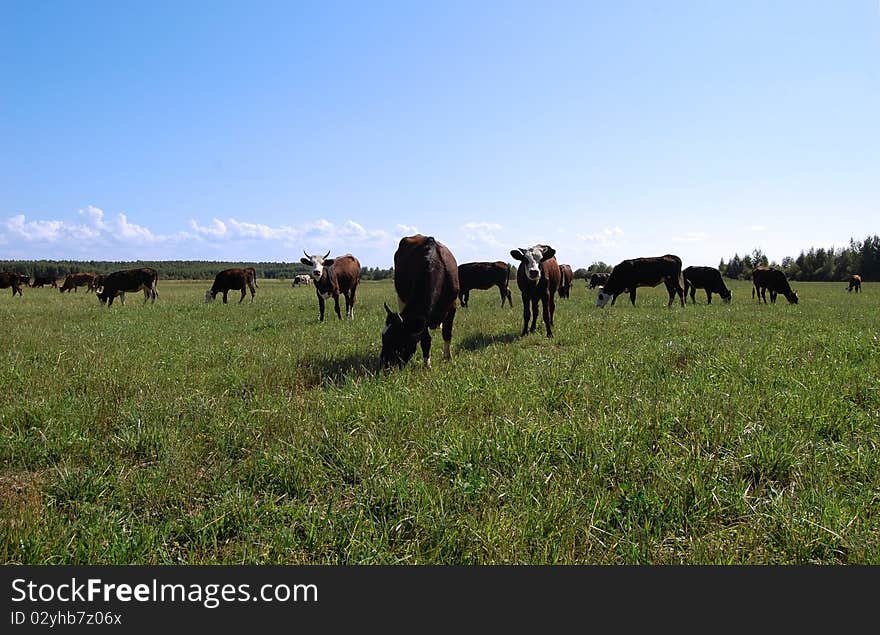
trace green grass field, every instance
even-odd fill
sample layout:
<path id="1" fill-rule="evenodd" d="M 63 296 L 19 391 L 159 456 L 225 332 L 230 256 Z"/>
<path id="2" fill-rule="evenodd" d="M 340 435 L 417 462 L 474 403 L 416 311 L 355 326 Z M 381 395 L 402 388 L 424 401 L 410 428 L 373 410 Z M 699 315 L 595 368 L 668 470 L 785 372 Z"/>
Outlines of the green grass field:
<path id="1" fill-rule="evenodd" d="M 255 303 L 203 304 L 207 282 L 167 282 L 160 277 L 158 303 L 144 306 L 141 294 L 129 294 L 126 307 L 101 308 L 92 294 L 25 289 L 23 298 L 0 294 L 0 315 L 6 336 L 0 358 L 0 558 L 5 563 L 53 564 L 276 563 L 422 564 L 557 563 L 880 563 L 880 293 L 868 282 L 860 295 L 847 295 L 844 283 L 799 283 L 800 304 L 757 305 L 747 283 L 733 283 L 734 301 L 727 306 L 718 301 L 667 309 L 664 289 L 641 290 L 635 309 L 624 295 L 603 311 L 580 279 L 569 300 L 558 300 L 553 340 L 538 333 L 520 339 L 521 306 L 514 282 L 514 308 L 500 309 L 497 290 L 471 292 L 471 306 L 456 315 L 451 362 L 444 362 L 439 332 L 434 333 L 433 370 L 422 368 L 420 351 L 404 370 L 385 375 L 377 370 L 384 301 L 395 302 L 391 281 L 361 283 L 354 321 L 318 320 L 314 290 L 261 279 Z"/>

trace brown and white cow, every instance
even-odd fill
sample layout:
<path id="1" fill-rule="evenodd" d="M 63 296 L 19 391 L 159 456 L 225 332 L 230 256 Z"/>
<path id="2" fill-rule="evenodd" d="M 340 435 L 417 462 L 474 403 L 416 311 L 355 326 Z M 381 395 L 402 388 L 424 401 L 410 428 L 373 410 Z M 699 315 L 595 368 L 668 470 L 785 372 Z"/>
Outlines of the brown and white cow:
<path id="1" fill-rule="evenodd" d="M 764 266 L 754 268 L 752 275 L 753 283 L 752 298 L 754 298 L 757 291 L 759 303 L 762 299 L 766 305 L 766 292 L 769 288 L 771 300 L 771 304 L 775 304 L 777 294 L 783 294 L 790 304 L 798 304 L 798 296 L 796 292 L 791 289 L 789 282 L 784 272 L 778 269 Z"/>
<path id="2" fill-rule="evenodd" d="M 17 294 L 22 297 L 22 293 L 20 279 L 20 273 L 4 271 L 0 273 L 0 289 L 12 288 L 12 292 L 13 298 Z"/>
<path id="3" fill-rule="evenodd" d="M 78 287 L 85 286 L 88 291 L 94 291 L 96 287 L 96 282 L 97 274 L 93 273 L 74 273 L 66 276 L 59 290 L 60 293 L 69 292 L 72 290 L 76 292 Z"/>
<path id="4" fill-rule="evenodd" d="M 125 293 L 143 290 L 144 296 L 144 304 L 149 298 L 154 304 L 158 296 L 156 288 L 157 284 L 158 274 L 155 269 L 146 267 L 134 269 L 118 271 L 102 276 L 101 282 L 103 289 L 96 294 L 102 305 L 106 303 L 111 307 L 115 297 L 119 296 L 121 304 L 125 306 Z"/>
<path id="5" fill-rule="evenodd" d="M 555 296 L 560 283 L 560 269 L 555 257 L 556 250 L 547 245 L 537 244 L 530 248 L 520 248 L 511 250 L 511 256 L 520 262 L 517 271 L 517 283 L 521 293 L 523 308 L 523 326 L 521 335 L 525 336 L 528 332 L 535 332 L 539 300 L 542 305 L 543 320 L 548 338 L 552 337 L 552 330 L 555 308 Z M 529 328 L 529 318 L 532 324 Z"/>
<path id="6" fill-rule="evenodd" d="M 689 266 L 682 271 L 682 275 L 684 280 L 684 287 L 685 297 L 689 293 L 693 303 L 695 304 L 695 292 L 697 288 L 705 289 L 707 297 L 707 302 L 711 305 L 712 294 L 715 293 L 719 295 L 725 303 L 730 303 L 732 298 L 732 293 L 726 286 L 719 270 L 715 268 L 706 266 Z"/>
<path id="7" fill-rule="evenodd" d="M 457 261 L 447 247 L 432 237 L 418 234 L 401 239 L 394 257 L 394 285 L 398 300 L 399 312 L 393 312 L 385 302 L 386 318 L 382 334 L 381 362 L 385 370 L 395 365 L 402 368 L 415 353 L 416 348 L 420 343 L 425 366 L 430 368 L 431 329 L 441 328 L 445 359 L 451 359 L 451 341 L 456 308 L 460 287 Z"/>
<path id="8" fill-rule="evenodd" d="M 606 283 L 600 288 L 597 298 L 597 306 L 602 309 L 610 300 L 613 305 L 619 295 L 628 291 L 630 296 L 631 304 L 635 305 L 637 287 L 655 287 L 662 283 L 666 286 L 669 296 L 668 306 L 671 306 L 676 295 L 680 297 L 681 307 L 685 305 L 682 271 L 682 261 L 678 256 L 670 254 L 657 257 L 647 257 L 624 260 L 614 267 Z"/>
<path id="9" fill-rule="evenodd" d="M 296 274 L 292 282 L 292 286 L 295 287 L 302 285 L 305 286 L 311 286 L 312 282 L 312 277 L 308 274 Z"/>
<path id="10" fill-rule="evenodd" d="M 848 292 L 856 291 L 857 293 L 861 291 L 861 286 L 862 280 L 861 276 L 857 274 L 853 274 L 850 278 L 848 288 Z"/>
<path id="11" fill-rule="evenodd" d="M 206 291 L 205 298 L 206 303 L 213 301 L 218 293 L 222 293 L 223 299 L 223 304 L 227 303 L 227 297 L 229 290 L 241 290 L 240 304 L 243 301 L 248 291 L 250 291 L 252 303 L 255 295 L 255 286 L 252 268 L 232 268 L 218 272 L 215 277 L 212 287 Z"/>
<path id="12" fill-rule="evenodd" d="M 509 263 L 498 261 L 494 262 L 471 262 L 458 265 L 458 273 L 460 289 L 459 294 L 459 299 L 462 307 L 467 307 L 469 300 L 469 294 L 472 289 L 487 290 L 494 286 L 498 287 L 501 297 L 501 306 L 504 307 L 505 299 L 512 307 L 512 297 L 509 287 Z"/>
<path id="13" fill-rule="evenodd" d="M 601 272 L 599 273 L 593 273 L 590 278 L 588 288 L 591 289 L 598 287 L 600 287 L 606 283 L 611 273 Z"/>
<path id="14" fill-rule="evenodd" d="M 560 272 L 560 282 L 558 292 L 560 298 L 570 298 L 570 292 L 573 280 L 573 271 L 570 265 L 566 264 L 559 264 Z"/>
<path id="15" fill-rule="evenodd" d="M 333 297 L 335 311 L 339 319 L 341 319 L 339 300 L 339 294 L 343 295 L 345 299 L 347 317 L 353 319 L 353 313 L 361 267 L 359 261 L 349 253 L 332 259 L 328 259 L 329 251 L 324 256 L 310 255 L 304 252 L 306 257 L 301 259 L 302 263 L 312 267 L 311 274 L 314 282 L 319 305 L 320 321 L 324 321 L 325 307 L 325 299 Z"/>
<path id="16" fill-rule="evenodd" d="M 34 276 L 30 284 L 31 288 L 42 288 L 47 285 L 53 288 L 57 288 L 58 287 L 56 278 L 53 276 Z"/>

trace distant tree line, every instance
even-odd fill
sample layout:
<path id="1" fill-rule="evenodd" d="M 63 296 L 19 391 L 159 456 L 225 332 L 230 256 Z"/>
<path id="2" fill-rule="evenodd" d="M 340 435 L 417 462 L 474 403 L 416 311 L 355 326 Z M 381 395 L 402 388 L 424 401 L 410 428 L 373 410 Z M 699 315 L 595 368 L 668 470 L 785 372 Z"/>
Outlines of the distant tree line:
<path id="1" fill-rule="evenodd" d="M 796 258 L 788 256 L 782 259 L 782 263 L 770 262 L 765 254 L 759 249 L 741 257 L 736 253 L 727 263 L 722 259 L 718 267 L 723 276 L 734 279 L 750 279 L 754 268 L 758 266 L 771 266 L 783 270 L 789 279 L 803 281 L 844 281 L 854 274 L 860 274 L 865 281 L 880 281 L 880 235 L 868 236 L 863 242 L 850 239 L 849 246 L 838 248 L 811 248 L 800 253 Z"/>
<path id="2" fill-rule="evenodd" d="M 150 267 L 158 270 L 160 279 L 213 279 L 218 272 L 228 268 L 253 266 L 256 270 L 258 278 L 275 279 L 289 279 L 298 274 L 309 273 L 310 268 L 298 262 L 237 262 L 176 260 L 170 261 L 101 261 L 92 260 L 84 261 L 62 260 L 1 260 L 0 270 L 13 271 L 33 277 L 38 276 L 54 277 L 60 279 L 71 273 L 84 272 L 107 273 L 120 270 L 144 267 Z M 378 280 L 393 277 L 393 270 L 374 267 L 364 267 L 361 271 L 361 280 Z"/>
<path id="3" fill-rule="evenodd" d="M 611 266 L 601 261 L 595 261 L 587 268 L 578 268 L 573 273 L 573 277 L 576 279 L 590 279 L 593 273 L 602 273 L 609 272 L 612 270 Z"/>

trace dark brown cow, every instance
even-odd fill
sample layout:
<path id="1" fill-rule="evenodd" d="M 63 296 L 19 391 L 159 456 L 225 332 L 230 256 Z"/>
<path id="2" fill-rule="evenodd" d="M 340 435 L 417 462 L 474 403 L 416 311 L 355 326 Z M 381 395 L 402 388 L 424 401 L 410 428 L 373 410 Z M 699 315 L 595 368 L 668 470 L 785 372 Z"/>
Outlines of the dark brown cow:
<path id="1" fill-rule="evenodd" d="M 560 298 L 570 298 L 570 292 L 573 280 L 573 271 L 570 265 L 566 264 L 560 264 L 560 283 L 558 293 Z"/>
<path id="2" fill-rule="evenodd" d="M 222 293 L 223 297 L 223 303 L 227 304 L 227 297 L 229 290 L 241 290 L 240 304 L 244 299 L 249 289 L 252 303 L 255 295 L 255 286 L 252 268 L 232 268 L 221 271 L 216 275 L 212 287 L 206 291 L 205 300 L 206 303 L 213 301 L 218 293 Z"/>
<path id="3" fill-rule="evenodd" d="M 125 293 L 143 290 L 144 294 L 144 304 L 149 298 L 154 304 L 158 296 L 156 288 L 157 284 L 158 274 L 155 269 L 145 267 L 136 269 L 117 271 L 102 277 L 101 282 L 103 287 L 97 296 L 102 305 L 106 303 L 111 307 L 115 297 L 119 297 L 123 307 L 125 304 Z"/>
<path id="4" fill-rule="evenodd" d="M 339 294 L 343 295 L 345 299 L 347 317 L 353 319 L 353 313 L 361 267 L 359 262 L 351 253 L 328 260 L 329 250 L 323 257 L 309 254 L 304 252 L 306 257 L 301 259 L 302 263 L 312 267 L 312 274 L 319 303 L 320 322 L 324 320 L 325 308 L 325 299 L 333 296 L 336 315 L 341 319 L 339 300 Z"/>
<path id="5" fill-rule="evenodd" d="M 593 273 L 591 276 L 588 287 L 590 289 L 604 285 L 607 281 L 611 273 L 600 272 L 602 273 Z"/>
<path id="6" fill-rule="evenodd" d="M 97 276 L 95 273 L 74 273 L 66 276 L 59 290 L 60 293 L 69 292 L 72 290 L 76 292 L 78 287 L 85 286 L 88 291 L 94 291 L 97 285 L 95 284 Z"/>
<path id="7" fill-rule="evenodd" d="M 770 289 L 771 304 L 775 304 L 777 294 L 783 294 L 790 304 L 798 304 L 798 294 L 792 290 L 784 272 L 770 267 L 762 266 L 754 269 L 752 274 L 753 282 L 752 297 L 754 298 L 757 290 L 759 302 L 763 299 L 766 305 L 766 291 Z"/>
<path id="8" fill-rule="evenodd" d="M 627 291 L 629 292 L 631 303 L 635 305 L 637 287 L 655 287 L 662 282 L 666 286 L 669 296 L 668 306 L 672 306 L 676 293 L 679 297 L 683 307 L 685 304 L 682 271 L 682 261 L 677 255 L 669 254 L 658 257 L 648 257 L 625 260 L 614 267 L 606 283 L 600 289 L 597 299 L 597 306 L 601 308 L 605 306 L 610 299 L 612 306 L 619 295 Z"/>
<path id="9" fill-rule="evenodd" d="M 555 249 L 546 245 L 539 244 L 527 249 L 515 249 L 510 252 L 512 257 L 520 262 L 517 271 L 517 283 L 521 292 L 523 307 L 523 326 L 521 335 L 525 336 L 529 332 L 535 332 L 538 312 L 538 301 L 542 303 L 542 310 L 547 338 L 552 337 L 552 330 L 555 308 L 555 296 L 560 283 L 560 269 L 555 257 Z M 528 323 L 531 314 L 531 327 Z"/>
<path id="10" fill-rule="evenodd" d="M 467 307 L 469 299 L 469 294 L 472 289 L 486 290 L 494 286 L 498 287 L 501 297 L 501 306 L 503 307 L 506 299 L 510 306 L 512 306 L 512 298 L 509 286 L 509 265 L 501 261 L 493 262 L 471 262 L 458 265 L 458 274 L 460 287 L 459 298 L 462 307 Z"/>
<path id="11" fill-rule="evenodd" d="M 33 288 L 43 288 L 46 284 L 53 288 L 57 288 L 58 287 L 56 278 L 53 276 L 34 276 L 31 282 L 30 286 Z"/>
<path id="12" fill-rule="evenodd" d="M 682 271 L 682 275 L 684 279 L 684 290 L 686 297 L 689 292 L 692 301 L 695 305 L 695 292 L 697 288 L 705 289 L 707 297 L 707 302 L 711 305 L 712 294 L 717 293 L 725 303 L 730 303 L 732 298 L 732 293 L 726 286 L 719 270 L 715 268 L 706 266 L 689 266 Z"/>
<path id="13" fill-rule="evenodd" d="M 430 367 L 431 329 L 441 328 L 445 359 L 451 359 L 451 342 L 457 299 L 460 291 L 457 262 L 447 247 L 432 237 L 418 234 L 401 239 L 394 257 L 394 284 L 398 299 L 399 313 L 395 313 L 385 303 L 386 317 L 382 338 L 381 362 L 385 370 L 395 365 L 403 367 L 415 353 L 416 347 L 420 343 L 425 366 Z"/>
<path id="14" fill-rule="evenodd" d="M 4 271 L 0 273 L 0 289 L 11 288 L 13 297 L 17 294 L 22 297 L 20 278 L 19 273 Z"/>
<path id="15" fill-rule="evenodd" d="M 861 285 L 862 281 L 861 276 L 857 274 L 853 274 L 850 278 L 849 282 L 848 293 L 854 290 L 858 293 L 861 289 Z"/>

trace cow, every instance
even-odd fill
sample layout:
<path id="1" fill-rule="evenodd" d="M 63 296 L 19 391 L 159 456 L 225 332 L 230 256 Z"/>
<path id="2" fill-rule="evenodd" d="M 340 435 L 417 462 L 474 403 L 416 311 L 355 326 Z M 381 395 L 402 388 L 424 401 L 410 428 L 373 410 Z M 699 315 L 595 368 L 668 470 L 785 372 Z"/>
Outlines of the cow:
<path id="1" fill-rule="evenodd" d="M 20 274 L 13 272 L 4 271 L 0 273 L 0 289 L 11 288 L 13 297 L 17 294 L 22 297 L 22 293 L 20 279 Z"/>
<path id="2" fill-rule="evenodd" d="M 102 306 L 107 303 L 108 307 L 112 305 L 114 298 L 118 296 L 122 305 L 125 306 L 125 293 L 143 290 L 145 304 L 149 298 L 154 305 L 158 295 L 156 288 L 157 284 L 158 274 L 155 269 L 145 267 L 136 269 L 117 271 L 102 277 L 102 290 L 96 294 Z"/>
<path id="3" fill-rule="evenodd" d="M 602 272 L 600 273 L 593 273 L 590 278 L 588 288 L 591 289 L 604 285 L 607 281 L 610 275 L 609 273 Z"/>
<path id="4" fill-rule="evenodd" d="M 243 269 L 249 273 L 252 281 L 255 288 L 259 288 L 257 281 L 257 276 L 255 267 L 247 267 Z"/>
<path id="5" fill-rule="evenodd" d="M 29 287 L 30 285 L 30 276 L 26 274 L 17 274 L 19 278 L 19 285 L 22 286 Z"/>
<path id="6" fill-rule="evenodd" d="M 560 272 L 560 282 L 558 292 L 560 298 L 570 298 L 570 291 L 573 279 L 573 271 L 570 265 L 566 264 L 559 264 Z"/>
<path id="7" fill-rule="evenodd" d="M 682 261 L 678 256 L 670 254 L 657 257 L 645 257 L 625 260 L 614 267 L 607 281 L 599 290 L 597 298 L 597 307 L 602 308 L 611 300 L 612 306 L 620 294 L 628 291 L 632 305 L 635 306 L 637 287 L 657 287 L 661 282 L 665 284 L 669 297 L 668 307 L 672 305 L 676 295 L 680 297 L 681 307 L 685 305 L 683 281 L 682 276 Z"/>
<path id="8" fill-rule="evenodd" d="M 296 274 L 292 282 L 292 286 L 295 287 L 302 285 L 309 286 L 311 285 L 311 276 L 308 274 Z"/>
<path id="9" fill-rule="evenodd" d="M 766 305 L 766 291 L 770 289 L 771 304 L 775 304 L 777 294 L 783 294 L 790 304 L 798 304 L 798 296 L 796 292 L 792 290 L 788 281 L 783 271 L 774 268 L 763 266 L 754 268 L 752 275 L 753 283 L 752 296 L 753 300 L 757 291 L 759 303 L 762 299 Z"/>
<path id="10" fill-rule="evenodd" d="M 485 290 L 489 289 L 493 286 L 497 286 L 501 296 L 501 306 L 504 307 L 505 299 L 512 308 L 512 297 L 509 287 L 509 265 L 501 260 L 493 262 L 471 262 L 458 265 L 458 275 L 460 287 L 459 300 L 462 307 L 467 307 L 469 300 L 469 294 L 472 289 Z"/>
<path id="11" fill-rule="evenodd" d="M 205 298 L 206 303 L 213 301 L 218 293 L 222 293 L 223 297 L 223 303 L 227 304 L 227 297 L 229 290 L 241 290 L 240 304 L 244 299 L 249 289 L 252 303 L 255 295 L 255 286 L 252 268 L 232 268 L 221 271 L 216 274 L 212 287 L 206 291 Z"/>
<path id="12" fill-rule="evenodd" d="M 88 291 L 94 291 L 97 285 L 95 283 L 97 276 L 95 273 L 73 273 L 66 276 L 59 290 L 60 293 L 69 292 L 72 290 L 76 292 L 78 287 L 85 286 Z"/>
<path id="13" fill-rule="evenodd" d="M 684 292 L 686 297 L 689 293 L 693 303 L 695 304 L 695 293 L 697 288 L 705 289 L 707 297 L 707 302 L 711 305 L 712 294 L 717 293 L 722 299 L 724 303 L 730 303 L 732 298 L 732 293 L 726 286 L 718 269 L 706 266 L 689 266 L 682 271 L 682 276 L 684 280 Z"/>
<path id="14" fill-rule="evenodd" d="M 862 281 L 861 276 L 857 274 L 853 274 L 850 278 L 849 282 L 848 293 L 854 290 L 858 293 L 861 289 L 861 285 Z"/>
<path id="15" fill-rule="evenodd" d="M 56 278 L 53 276 L 34 276 L 31 282 L 30 286 L 33 288 L 42 288 L 46 285 L 50 285 L 53 289 L 58 287 Z"/>
<path id="16" fill-rule="evenodd" d="M 528 249 L 522 248 L 511 250 L 511 256 L 520 262 L 517 271 L 517 283 L 521 293 L 523 308 L 523 327 L 520 335 L 524 336 L 529 332 L 535 332 L 538 312 L 538 301 L 542 304 L 543 319 L 547 337 L 551 339 L 555 308 L 555 296 L 560 283 L 560 269 L 555 257 L 556 250 L 547 245 L 537 244 Z M 530 310 L 531 308 L 531 326 L 529 327 Z"/>
<path id="17" fill-rule="evenodd" d="M 357 288 L 361 269 L 359 261 L 349 253 L 332 259 L 328 259 L 329 251 L 324 256 L 310 255 L 304 251 L 306 258 L 301 258 L 301 262 L 313 268 L 311 274 L 314 282 L 319 305 L 320 321 L 324 321 L 325 307 L 325 299 L 333 296 L 336 315 L 341 319 L 339 300 L 339 294 L 343 295 L 345 299 L 347 317 L 353 319 L 353 314 Z"/>
<path id="18" fill-rule="evenodd" d="M 459 296 L 460 286 L 456 259 L 446 246 L 432 237 L 418 234 L 402 238 L 394 255 L 394 285 L 398 300 L 398 312 L 393 312 L 385 302 L 386 318 L 382 333 L 381 364 L 386 371 L 396 364 L 401 369 L 415 353 L 416 347 L 420 343 L 425 367 L 430 367 L 431 329 L 441 328 L 445 359 L 451 359 L 451 341 L 456 308 L 456 301 Z"/>

